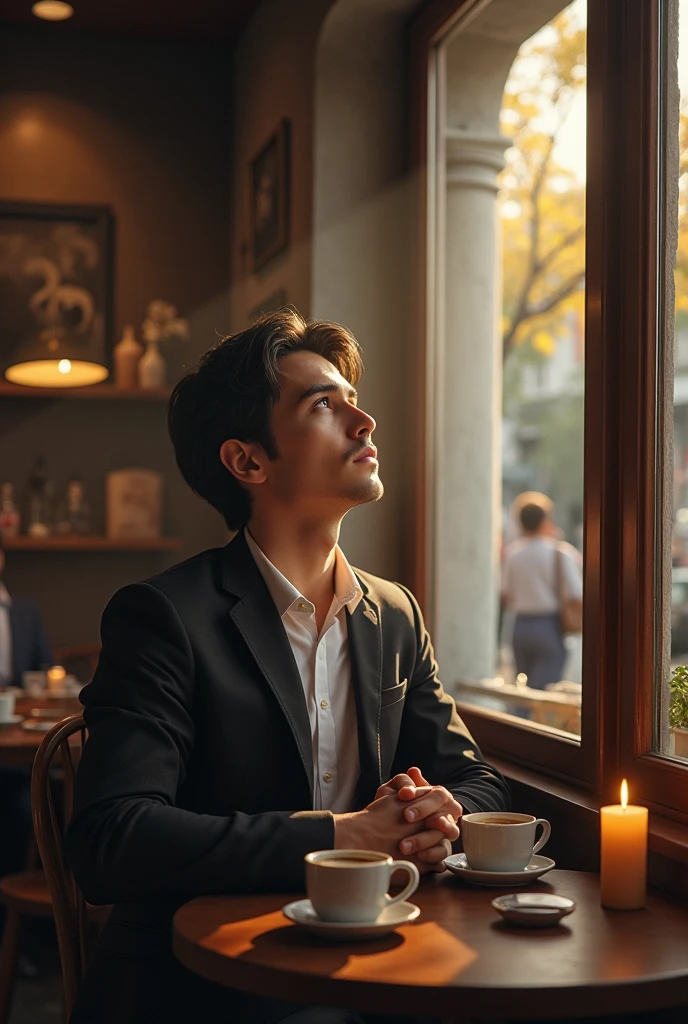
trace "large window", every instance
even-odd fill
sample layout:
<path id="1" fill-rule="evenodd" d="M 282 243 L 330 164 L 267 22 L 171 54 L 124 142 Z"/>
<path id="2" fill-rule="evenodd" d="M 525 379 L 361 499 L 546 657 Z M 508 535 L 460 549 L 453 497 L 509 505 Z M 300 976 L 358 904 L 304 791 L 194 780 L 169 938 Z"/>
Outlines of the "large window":
<path id="1" fill-rule="evenodd" d="M 499 180 L 498 208 L 502 239 L 502 476 L 501 625 L 497 677 L 492 687 L 502 692 L 504 709 L 579 737 L 582 678 L 582 633 L 563 633 L 556 605 L 570 596 L 565 584 L 580 585 L 583 543 L 584 308 L 586 132 L 586 0 L 576 0 L 522 45 L 505 84 L 500 120 L 501 132 L 510 139 Z M 526 532 L 521 520 L 527 497 L 537 502 L 540 493 L 552 502 L 552 512 L 537 534 Z"/>
<path id="2" fill-rule="evenodd" d="M 418 117 L 427 210 L 426 311 L 427 361 L 422 395 L 426 444 L 421 483 L 428 500 L 424 532 L 426 607 L 435 635 L 443 678 L 459 699 L 464 716 L 485 750 L 586 785 L 601 797 L 616 799 L 621 776 L 628 776 L 633 798 L 664 814 L 688 814 L 688 767 L 681 729 L 688 726 L 688 685 L 680 670 L 688 661 L 688 108 L 688 0 L 578 0 L 565 6 L 546 0 L 516 6 L 509 0 L 458 0 L 449 19 L 446 1 L 418 22 L 429 101 Z M 510 633 L 515 610 L 499 614 L 500 565 L 523 491 L 543 491 L 551 500 L 558 535 L 582 555 L 584 585 L 583 642 L 569 641 L 562 678 L 539 689 L 526 671 L 519 680 Z"/>
<path id="3" fill-rule="evenodd" d="M 433 147 L 437 182 L 437 262 L 444 285 L 434 295 L 440 309 L 435 340 L 437 358 L 432 405 L 437 411 L 436 541 L 434 565 L 435 637 L 443 679 L 462 705 L 484 709 L 520 725 L 577 740 L 581 734 L 582 638 L 580 626 L 564 633 L 560 613 L 563 605 L 580 606 L 582 600 L 586 125 L 586 0 L 556 6 L 544 0 L 513 18 L 513 4 L 492 0 L 443 39 L 436 54 L 442 68 L 436 79 L 438 117 Z"/>

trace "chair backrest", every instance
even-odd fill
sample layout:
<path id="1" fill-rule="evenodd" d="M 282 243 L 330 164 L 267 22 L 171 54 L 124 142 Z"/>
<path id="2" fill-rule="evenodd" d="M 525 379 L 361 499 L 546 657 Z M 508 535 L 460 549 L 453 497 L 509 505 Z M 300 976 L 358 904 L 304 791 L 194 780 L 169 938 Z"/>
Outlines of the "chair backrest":
<path id="1" fill-rule="evenodd" d="M 70 1017 L 86 968 L 86 931 L 87 925 L 84 899 L 78 887 L 65 857 L 63 828 L 72 816 L 74 783 L 81 751 L 86 739 L 86 726 L 82 715 L 75 714 L 58 723 L 46 734 L 37 751 L 32 769 L 31 798 L 35 835 L 52 902 L 62 969 L 65 999 L 66 1019 Z M 55 805 L 50 776 L 51 768 L 58 765 L 63 771 L 63 814 L 61 818 Z"/>

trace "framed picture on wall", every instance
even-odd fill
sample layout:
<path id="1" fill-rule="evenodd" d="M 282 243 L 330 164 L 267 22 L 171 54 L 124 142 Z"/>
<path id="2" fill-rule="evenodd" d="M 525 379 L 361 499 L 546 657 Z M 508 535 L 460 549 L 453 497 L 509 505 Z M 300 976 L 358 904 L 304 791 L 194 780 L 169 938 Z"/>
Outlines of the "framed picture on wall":
<path id="1" fill-rule="evenodd" d="M 250 215 L 251 239 L 254 271 L 258 270 L 289 244 L 289 201 L 290 123 L 285 118 L 279 125 L 250 163 Z"/>
<path id="2" fill-rule="evenodd" d="M 0 364 L 7 366 L 42 333 L 58 331 L 69 335 L 70 343 L 82 358 L 111 366 L 112 332 L 113 217 L 110 207 L 0 201 Z"/>

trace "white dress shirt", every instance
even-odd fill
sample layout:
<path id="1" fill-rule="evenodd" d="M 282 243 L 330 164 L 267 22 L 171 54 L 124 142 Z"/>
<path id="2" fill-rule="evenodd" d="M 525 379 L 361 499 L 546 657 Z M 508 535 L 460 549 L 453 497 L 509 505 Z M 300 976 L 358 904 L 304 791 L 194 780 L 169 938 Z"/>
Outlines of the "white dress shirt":
<path id="1" fill-rule="evenodd" d="M 326 809 L 338 814 L 352 810 L 360 773 L 356 712 L 351 676 L 346 611 L 352 614 L 363 595 L 354 573 L 340 548 L 335 551 L 334 598 L 318 636 L 314 605 L 303 596 L 269 560 L 246 528 L 246 541 L 281 617 L 301 677 L 310 723 L 314 770 L 313 810 Z"/>
<path id="2" fill-rule="evenodd" d="M 11 598 L 4 584 L 0 581 L 0 686 L 9 685 L 13 678 L 12 662 L 13 654 L 10 616 Z"/>

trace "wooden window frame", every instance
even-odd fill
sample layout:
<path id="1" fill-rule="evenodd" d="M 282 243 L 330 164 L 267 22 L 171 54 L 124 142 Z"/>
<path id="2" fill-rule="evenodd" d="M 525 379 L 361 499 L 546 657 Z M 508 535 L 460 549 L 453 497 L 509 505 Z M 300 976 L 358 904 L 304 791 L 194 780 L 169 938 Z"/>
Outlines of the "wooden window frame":
<path id="1" fill-rule="evenodd" d="M 564 739 L 523 724 L 515 725 L 478 709 L 461 706 L 462 715 L 486 752 L 565 780 L 616 802 L 621 775 L 628 777 L 633 798 L 666 815 L 688 820 L 688 767 L 652 753 L 659 628 L 657 568 L 661 537 L 655 494 L 664 487 L 663 465 L 656 455 L 667 425 L 660 394 L 660 283 L 664 271 L 659 219 L 660 87 L 660 20 L 677 0 L 588 0 L 586 245 L 585 478 L 583 697 L 580 742 Z M 435 114 L 429 88 L 436 46 L 462 18 L 477 13 L 482 0 L 436 0 L 423 8 L 409 26 L 410 163 L 420 185 L 419 276 L 422 291 L 417 328 L 421 343 L 417 369 L 418 452 L 412 584 L 426 609 L 429 604 L 431 577 L 426 496 L 432 490 L 432 459 L 426 433 L 428 368 L 429 236 L 428 146 Z"/>

